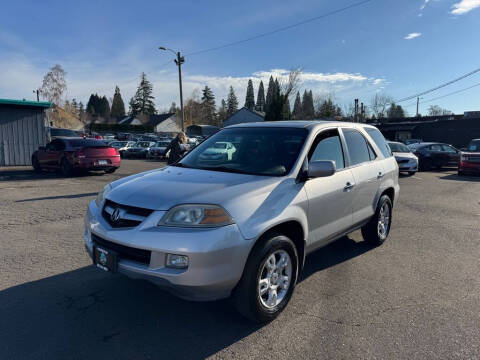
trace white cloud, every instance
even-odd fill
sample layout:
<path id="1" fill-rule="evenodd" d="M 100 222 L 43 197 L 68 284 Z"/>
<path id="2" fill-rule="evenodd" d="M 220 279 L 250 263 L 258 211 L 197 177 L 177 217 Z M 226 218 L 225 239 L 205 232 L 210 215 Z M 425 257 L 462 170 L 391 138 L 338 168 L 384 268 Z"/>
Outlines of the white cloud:
<path id="1" fill-rule="evenodd" d="M 416 32 L 412 32 L 414 33 L 411 33 L 404 37 L 404 39 L 409 40 L 416 38 L 421 36 L 421 33 Z"/>
<path id="2" fill-rule="evenodd" d="M 472 10 L 478 7 L 480 7 L 480 0 L 461 0 L 461 1 L 453 5 L 450 13 L 456 15 L 461 15 L 467 13 Z"/>
<path id="3" fill-rule="evenodd" d="M 431 0 L 424 0 L 424 3 L 421 5 L 420 10 L 426 9 L 425 8 L 430 1 Z"/>

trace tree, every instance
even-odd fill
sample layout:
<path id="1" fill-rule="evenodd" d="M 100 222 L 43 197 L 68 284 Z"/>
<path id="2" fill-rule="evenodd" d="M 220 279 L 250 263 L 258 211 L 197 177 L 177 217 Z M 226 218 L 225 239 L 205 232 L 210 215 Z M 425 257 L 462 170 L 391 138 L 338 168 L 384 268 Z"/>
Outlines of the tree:
<path id="1" fill-rule="evenodd" d="M 400 105 L 396 105 L 393 101 L 392 103 L 387 111 L 387 117 L 390 118 L 403 118 L 405 117 L 405 113 L 403 109 Z"/>
<path id="2" fill-rule="evenodd" d="M 125 106 L 123 100 L 121 96 L 119 87 L 117 86 L 116 86 L 111 108 L 111 115 L 112 117 L 117 118 L 125 116 Z"/>
<path id="3" fill-rule="evenodd" d="M 266 107 L 265 121 L 287 120 L 291 118 L 289 99 L 290 95 L 296 91 L 298 87 L 300 80 L 300 70 L 291 70 L 288 77 L 288 80 L 280 86 L 277 78 L 273 83 L 272 98 L 270 105 Z"/>
<path id="4" fill-rule="evenodd" d="M 305 89 L 303 94 L 302 101 L 302 111 L 303 119 L 306 120 L 310 120 L 315 118 L 315 112 L 313 99 L 313 95 L 311 89 L 308 93 Z"/>
<path id="5" fill-rule="evenodd" d="M 84 106 L 83 102 L 80 101 L 78 104 L 78 117 L 80 121 L 82 121 L 84 120 L 85 112 Z"/>
<path id="6" fill-rule="evenodd" d="M 227 118 L 234 114 L 238 109 L 238 101 L 232 86 L 230 86 L 229 93 L 227 97 Z"/>
<path id="7" fill-rule="evenodd" d="M 302 105 L 302 104 L 299 91 L 297 91 L 293 109 L 293 119 L 297 120 L 301 120 L 303 118 Z"/>
<path id="8" fill-rule="evenodd" d="M 257 95 L 256 110 L 262 112 L 266 111 L 265 110 L 265 98 L 263 81 L 261 81 L 259 87 Z"/>
<path id="9" fill-rule="evenodd" d="M 62 99 L 63 95 L 67 88 L 66 80 L 65 79 L 66 73 L 61 66 L 61 65 L 57 64 L 51 68 L 49 72 L 44 76 L 40 92 L 43 98 L 52 103 L 58 106 L 61 104 Z"/>
<path id="10" fill-rule="evenodd" d="M 245 104 L 244 106 L 249 109 L 252 110 L 255 108 L 255 104 L 254 91 L 253 84 L 251 79 L 249 79 L 247 87 L 246 97 Z"/>
<path id="11" fill-rule="evenodd" d="M 211 89 L 207 85 L 202 91 L 201 105 L 202 113 L 202 124 L 209 124 L 213 125 L 216 124 L 216 111 L 215 98 L 213 93 Z"/>
<path id="12" fill-rule="evenodd" d="M 428 109 L 428 116 L 436 116 L 449 115 L 453 114 L 452 112 L 437 105 L 431 105 Z"/>
<path id="13" fill-rule="evenodd" d="M 378 93 L 372 98 L 370 107 L 371 107 L 373 113 L 376 117 L 378 119 L 385 117 L 386 109 L 389 104 L 393 103 L 393 101 L 392 97 L 386 94 L 382 93 Z"/>
<path id="14" fill-rule="evenodd" d="M 270 76 L 265 103 L 265 113 L 269 107 L 270 106 L 273 99 L 274 94 L 275 90 L 275 83 L 273 77 L 274 76 Z"/>
<path id="15" fill-rule="evenodd" d="M 223 124 L 223 122 L 227 117 L 227 105 L 224 99 L 222 99 L 221 102 L 221 104 L 218 110 L 217 115 L 220 124 Z"/>
<path id="16" fill-rule="evenodd" d="M 187 126 L 197 124 L 201 124 L 202 107 L 199 93 L 200 89 L 195 89 L 190 96 L 186 101 L 184 106 L 185 120 L 185 125 Z"/>
<path id="17" fill-rule="evenodd" d="M 141 76 L 141 80 L 139 85 L 135 94 L 131 99 L 129 103 L 130 108 L 129 112 L 131 116 L 136 116 L 140 114 L 147 115 L 152 115 L 156 113 L 155 105 L 154 104 L 153 87 L 151 83 L 146 79 L 146 75 L 142 72 Z"/>

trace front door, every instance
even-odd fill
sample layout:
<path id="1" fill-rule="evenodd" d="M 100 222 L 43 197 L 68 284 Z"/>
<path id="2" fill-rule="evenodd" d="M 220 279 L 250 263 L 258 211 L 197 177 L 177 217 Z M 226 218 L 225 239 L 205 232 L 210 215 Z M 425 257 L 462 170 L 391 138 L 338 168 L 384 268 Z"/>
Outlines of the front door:
<path id="1" fill-rule="evenodd" d="M 305 182 L 305 188 L 309 202 L 308 215 L 309 230 L 310 234 L 309 241 L 315 243 L 316 247 L 324 244 L 337 235 L 345 231 L 352 226 L 352 190 L 355 184 L 353 175 L 349 169 L 345 169 L 345 160 L 343 148 L 338 129 L 325 130 L 318 134 L 309 152 L 308 161 L 333 160 L 336 166 L 336 171 L 332 176 L 310 179 Z"/>

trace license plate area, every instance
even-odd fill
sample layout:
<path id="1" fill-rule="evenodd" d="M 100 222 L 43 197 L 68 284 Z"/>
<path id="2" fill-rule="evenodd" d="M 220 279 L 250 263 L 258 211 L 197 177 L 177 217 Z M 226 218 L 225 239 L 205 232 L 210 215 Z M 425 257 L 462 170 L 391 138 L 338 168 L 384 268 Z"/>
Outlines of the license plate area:
<path id="1" fill-rule="evenodd" d="M 117 255 L 115 252 L 96 246 L 94 249 L 94 262 L 97 267 L 105 271 L 113 272 L 117 272 Z"/>
<path id="2" fill-rule="evenodd" d="M 108 160 L 99 160 L 95 163 L 97 164 L 95 165 L 102 166 L 108 165 Z"/>

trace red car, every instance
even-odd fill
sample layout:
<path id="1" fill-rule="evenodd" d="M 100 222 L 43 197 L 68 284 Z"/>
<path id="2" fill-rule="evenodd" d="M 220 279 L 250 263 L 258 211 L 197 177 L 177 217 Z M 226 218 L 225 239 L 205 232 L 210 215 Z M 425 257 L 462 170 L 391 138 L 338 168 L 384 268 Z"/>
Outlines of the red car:
<path id="1" fill-rule="evenodd" d="M 36 172 L 45 169 L 61 170 L 65 176 L 71 175 L 74 170 L 92 171 L 96 171 L 100 170 L 106 173 L 112 173 L 120 166 L 121 162 L 120 155 L 118 150 L 105 144 L 105 142 L 99 140 L 68 137 L 70 138 L 57 138 L 44 147 L 40 147 L 32 156 L 32 165 Z"/>
<path id="2" fill-rule="evenodd" d="M 458 175 L 463 175 L 467 173 L 475 173 L 480 174 L 480 139 L 473 139 L 470 143 L 466 149 L 462 149 L 460 160 L 458 167 Z"/>

